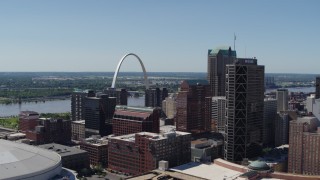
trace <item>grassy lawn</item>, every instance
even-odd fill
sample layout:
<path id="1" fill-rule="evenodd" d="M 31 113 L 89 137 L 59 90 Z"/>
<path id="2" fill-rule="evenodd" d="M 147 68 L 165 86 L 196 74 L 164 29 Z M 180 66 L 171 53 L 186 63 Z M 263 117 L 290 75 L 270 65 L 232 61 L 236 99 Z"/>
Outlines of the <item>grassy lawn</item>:
<path id="1" fill-rule="evenodd" d="M 8 118 L 5 119 L 1 118 L 0 119 L 0 126 L 7 128 L 14 129 L 18 129 L 19 119 L 19 118 L 17 115 L 16 117 Z"/>

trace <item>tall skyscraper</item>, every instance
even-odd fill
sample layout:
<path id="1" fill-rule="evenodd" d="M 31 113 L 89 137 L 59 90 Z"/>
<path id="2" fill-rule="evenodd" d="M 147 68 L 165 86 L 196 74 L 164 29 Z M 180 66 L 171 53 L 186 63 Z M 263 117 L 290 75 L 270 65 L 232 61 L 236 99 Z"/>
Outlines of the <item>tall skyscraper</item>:
<path id="1" fill-rule="evenodd" d="M 277 112 L 283 111 L 287 111 L 288 109 L 288 90 L 286 89 L 277 89 L 276 93 L 277 103 Z"/>
<path id="2" fill-rule="evenodd" d="M 264 105 L 263 124 L 263 144 L 266 145 L 274 145 L 274 134 L 275 136 L 274 124 L 276 119 L 277 111 L 277 100 L 275 99 L 264 99 Z"/>
<path id="3" fill-rule="evenodd" d="M 224 96 L 214 96 L 216 97 L 212 97 L 212 121 L 214 121 L 213 123 L 217 125 L 217 127 L 216 127 L 218 132 L 224 134 L 225 132 L 225 119 L 226 101 L 226 97 Z"/>
<path id="4" fill-rule="evenodd" d="M 208 67 L 207 72 L 208 70 L 207 78 L 208 82 L 209 82 L 212 95 L 210 96 L 225 96 L 225 81 L 226 77 L 225 74 L 226 65 L 228 64 L 232 64 L 236 58 L 236 52 L 235 50 L 231 50 L 231 47 L 227 48 L 218 48 L 214 50 L 209 48 L 208 53 Z"/>
<path id="5" fill-rule="evenodd" d="M 320 145 L 319 147 L 320 141 L 320 133 L 319 120 L 314 117 L 302 117 L 304 118 L 299 118 L 290 122 L 289 148 L 288 161 L 288 172 L 291 173 L 311 175 L 320 175 Z"/>
<path id="6" fill-rule="evenodd" d="M 294 111 L 280 111 L 282 112 L 278 112 L 276 117 L 274 129 L 274 138 L 275 146 L 279 146 L 290 143 L 289 142 L 289 125 L 290 121 L 298 119 L 297 118 L 297 113 Z"/>
<path id="7" fill-rule="evenodd" d="M 320 97 L 320 76 L 318 77 L 316 77 L 316 95 L 315 99 L 319 99 Z"/>
<path id="8" fill-rule="evenodd" d="M 180 84 L 180 89 L 177 96 L 177 106 L 176 123 L 177 131 L 190 132 L 194 134 L 211 131 L 211 105 L 212 101 L 210 95 L 211 95 L 209 83 L 205 80 L 185 80 Z"/>
<path id="9" fill-rule="evenodd" d="M 73 92 L 72 91 L 71 98 L 71 120 L 74 121 L 80 120 L 84 120 L 85 116 L 84 106 L 86 98 L 87 97 L 94 97 L 95 95 L 94 91 L 90 90 L 80 90 L 78 89 Z"/>
<path id="10" fill-rule="evenodd" d="M 238 162 L 243 160 L 243 158 L 250 158 L 259 155 L 262 142 L 264 94 L 264 66 L 257 65 L 257 59 L 237 59 L 234 63 L 226 66 L 226 102 L 227 100 L 226 108 L 225 146 L 225 153 L 224 158 L 229 161 Z"/>
<path id="11" fill-rule="evenodd" d="M 161 88 L 152 88 L 150 89 L 146 89 L 145 92 L 145 106 L 148 107 L 161 107 L 162 105 L 162 101 L 165 100 L 166 97 L 168 97 L 168 90 L 165 88 L 159 89 Z"/>
<path id="12" fill-rule="evenodd" d="M 109 97 L 108 95 L 102 94 L 96 97 L 87 97 L 85 103 L 85 109 L 84 107 L 85 113 L 85 135 L 86 137 L 90 137 L 92 135 L 99 135 L 104 136 L 112 133 L 112 127 L 111 123 L 115 109 L 116 103 L 116 98 L 114 97 Z"/>
<path id="13" fill-rule="evenodd" d="M 116 104 L 119 105 L 127 105 L 128 103 L 128 93 L 126 89 L 122 88 L 123 89 L 108 88 L 104 90 L 105 95 L 106 94 L 110 97 L 116 97 Z"/>

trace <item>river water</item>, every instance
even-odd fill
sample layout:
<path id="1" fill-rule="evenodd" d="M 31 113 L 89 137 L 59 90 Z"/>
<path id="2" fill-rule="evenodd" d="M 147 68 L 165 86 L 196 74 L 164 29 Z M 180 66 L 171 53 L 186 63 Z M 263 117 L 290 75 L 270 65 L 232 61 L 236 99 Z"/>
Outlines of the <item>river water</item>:
<path id="1" fill-rule="evenodd" d="M 14 116 L 18 115 L 20 111 L 30 110 L 31 111 L 35 111 L 39 113 L 57 113 L 70 112 L 71 110 L 71 101 L 72 100 L 69 99 L 65 100 L 57 100 L 53 101 L 39 102 L 37 103 L 33 102 L 18 104 L 11 104 L 7 105 L 3 104 L 0 104 L 0 117 L 10 116 Z M 134 98 L 136 97 L 128 97 L 128 105 L 131 106 L 144 106 L 144 97 Z M 301 88 L 287 88 L 289 92 L 305 92 L 303 93 L 315 92 L 315 87 L 303 87 Z M 267 92 L 276 91 L 276 89 L 269 89 L 265 91 Z"/>
<path id="2" fill-rule="evenodd" d="M 71 101 L 72 100 L 69 99 L 65 100 L 58 100 L 41 102 L 34 103 L 36 102 L 31 102 L 19 104 L 11 104 L 7 105 L 3 104 L 0 104 L 0 117 L 12 116 L 16 116 L 17 115 L 22 111 L 28 110 L 33 111 L 35 111 L 39 113 L 59 113 L 70 112 L 71 110 Z M 128 97 L 128 105 L 131 106 L 144 106 L 144 97 L 134 98 L 136 97 Z"/>

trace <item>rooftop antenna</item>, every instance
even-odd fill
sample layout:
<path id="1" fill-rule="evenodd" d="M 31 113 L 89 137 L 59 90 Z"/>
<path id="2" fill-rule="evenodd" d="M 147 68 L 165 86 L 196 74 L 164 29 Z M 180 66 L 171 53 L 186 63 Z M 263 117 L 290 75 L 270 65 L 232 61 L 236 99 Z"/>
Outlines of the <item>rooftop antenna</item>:
<path id="1" fill-rule="evenodd" d="M 234 34 L 234 52 L 235 50 L 235 46 L 236 36 L 234 32 Z"/>
<path id="2" fill-rule="evenodd" d="M 245 47 L 245 58 L 247 58 L 246 55 L 246 44 Z"/>

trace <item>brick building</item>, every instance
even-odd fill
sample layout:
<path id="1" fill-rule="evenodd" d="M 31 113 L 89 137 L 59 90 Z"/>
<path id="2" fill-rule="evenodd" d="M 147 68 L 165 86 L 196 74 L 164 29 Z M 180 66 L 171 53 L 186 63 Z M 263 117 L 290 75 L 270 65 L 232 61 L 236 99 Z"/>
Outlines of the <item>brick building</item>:
<path id="1" fill-rule="evenodd" d="M 288 167 L 288 171 L 289 173 L 309 175 L 320 175 L 320 133 L 319 120 L 314 117 L 302 117 L 304 118 L 299 118 L 290 122 L 289 137 L 289 144 Z"/>
<path id="2" fill-rule="evenodd" d="M 99 136 L 92 136 L 92 137 L 84 139 L 80 142 L 80 149 L 87 151 L 89 156 L 90 165 L 94 166 L 98 165 L 102 165 L 104 167 L 108 165 L 108 141 L 106 138 L 102 138 Z"/>
<path id="3" fill-rule="evenodd" d="M 26 138 L 31 140 L 35 142 L 35 144 L 42 144 L 53 143 L 53 142 L 61 144 L 67 144 L 71 142 L 71 120 L 55 119 L 40 118 L 37 125 L 34 130 L 26 132 Z"/>
<path id="4" fill-rule="evenodd" d="M 177 101 L 176 126 L 178 131 L 189 132 L 194 134 L 198 133 L 207 132 L 211 130 L 211 109 L 212 99 L 210 96 L 210 86 L 206 80 L 185 80 L 180 84 L 180 89 L 178 93 L 176 101 Z"/>
<path id="5" fill-rule="evenodd" d="M 19 115 L 19 131 L 24 133 L 28 131 L 33 130 L 38 123 L 39 115 L 37 112 L 31 111 L 21 111 Z"/>
<path id="6" fill-rule="evenodd" d="M 143 107 L 117 106 L 114 115 L 112 122 L 113 134 L 117 136 L 120 135 L 130 134 L 134 133 L 143 132 L 150 132 L 159 133 L 159 122 L 160 114 L 161 112 L 159 108 Z"/>
<path id="7" fill-rule="evenodd" d="M 108 156 L 109 156 L 108 168 L 116 171 L 120 171 L 132 175 L 136 175 L 144 173 L 157 168 L 159 161 L 164 160 L 169 162 L 169 167 L 172 167 L 184 164 L 190 162 L 191 148 L 191 133 L 179 132 L 172 131 L 168 132 L 157 134 L 159 133 L 142 132 L 134 134 L 112 137 L 109 138 Z"/>

